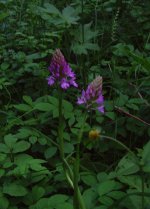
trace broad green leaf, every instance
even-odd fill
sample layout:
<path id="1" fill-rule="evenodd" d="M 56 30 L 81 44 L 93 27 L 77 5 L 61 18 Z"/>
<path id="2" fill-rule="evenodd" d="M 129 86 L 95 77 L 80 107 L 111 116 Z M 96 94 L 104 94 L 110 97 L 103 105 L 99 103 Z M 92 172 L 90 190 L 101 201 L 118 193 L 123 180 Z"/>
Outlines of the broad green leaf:
<path id="1" fill-rule="evenodd" d="M 25 196 L 27 193 L 28 192 L 26 188 L 23 186 L 19 184 L 13 183 L 9 183 L 11 184 L 5 184 L 3 187 L 3 193 L 7 194 L 11 196 L 18 197 Z"/>
<path id="2" fill-rule="evenodd" d="M 71 143 L 65 142 L 64 145 L 64 152 L 67 153 L 72 153 L 74 149 L 74 147 Z"/>
<path id="3" fill-rule="evenodd" d="M 98 192 L 100 196 L 104 195 L 110 192 L 115 189 L 115 181 L 111 180 L 107 180 L 109 181 L 105 181 L 99 184 L 98 188 Z"/>
<path id="4" fill-rule="evenodd" d="M 28 104 L 32 106 L 33 102 L 32 103 L 32 98 L 29 96 L 23 96 L 23 100 Z"/>
<path id="5" fill-rule="evenodd" d="M 57 148 L 55 147 L 49 147 L 49 148 L 45 150 L 44 155 L 46 159 L 48 159 L 54 156 L 57 150 Z"/>
<path id="6" fill-rule="evenodd" d="M 64 204 L 67 199 L 68 201 L 68 196 L 67 195 L 59 194 L 55 194 L 57 195 L 53 195 L 53 196 L 49 198 L 48 202 L 48 206 L 55 207 L 61 203 L 63 205 Z"/>
<path id="7" fill-rule="evenodd" d="M 23 112 L 27 112 L 32 110 L 31 106 L 30 106 L 26 104 L 17 104 L 19 105 L 14 105 L 14 107 L 18 110 Z"/>
<path id="8" fill-rule="evenodd" d="M 30 143 L 25 141 L 20 141 L 16 143 L 14 148 L 13 149 L 13 153 L 17 153 L 25 151 L 29 149 L 30 147 Z"/>
<path id="9" fill-rule="evenodd" d="M 0 152 L 8 154 L 6 153 L 10 153 L 10 148 L 9 150 L 8 146 L 4 145 L 6 144 L 0 143 Z"/>
<path id="10" fill-rule="evenodd" d="M 42 102 L 38 103 L 37 103 L 34 108 L 35 109 L 46 112 L 49 112 L 53 110 L 54 109 L 56 108 L 51 104 Z"/>
<path id="11" fill-rule="evenodd" d="M 9 134 L 5 136 L 4 139 L 6 145 L 11 149 L 14 147 L 17 141 L 17 137 L 11 134 Z"/>
<path id="12" fill-rule="evenodd" d="M 0 209 L 8 209 L 9 203 L 8 199 L 7 198 L 2 196 L 1 198 L 0 196 Z"/>
<path id="13" fill-rule="evenodd" d="M 33 187 L 32 191 L 32 195 L 34 200 L 37 201 L 42 197 L 43 197 L 45 193 L 45 189 L 44 188 L 39 186 L 34 186 L 36 187 Z"/>
<path id="14" fill-rule="evenodd" d="M 89 186 L 93 186 L 97 184 L 97 180 L 95 175 L 91 173 L 87 173 L 87 174 L 81 176 L 82 181 L 87 185 Z"/>

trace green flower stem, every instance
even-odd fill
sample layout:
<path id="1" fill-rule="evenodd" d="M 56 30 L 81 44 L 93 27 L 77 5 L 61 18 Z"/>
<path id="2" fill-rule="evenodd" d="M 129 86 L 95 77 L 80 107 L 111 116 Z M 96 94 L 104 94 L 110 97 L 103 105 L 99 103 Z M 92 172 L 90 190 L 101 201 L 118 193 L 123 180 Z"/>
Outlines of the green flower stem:
<path id="1" fill-rule="evenodd" d="M 74 165 L 74 183 L 73 181 L 74 187 L 74 209 L 79 209 L 79 205 L 80 207 L 80 209 L 86 209 L 84 202 L 82 198 L 82 196 L 80 192 L 78 184 L 79 176 L 80 160 L 80 143 L 82 138 L 83 132 L 84 129 L 87 116 L 86 113 L 83 118 L 83 121 L 82 126 L 80 130 L 80 132 L 78 136 L 77 144 L 76 155 L 76 159 Z"/>
<path id="2" fill-rule="evenodd" d="M 144 209 L 144 177 L 143 166 L 140 166 L 141 176 L 141 194 L 142 192 L 141 197 L 141 201 L 142 209 Z"/>
<path id="3" fill-rule="evenodd" d="M 126 150 L 133 156 L 136 158 L 137 161 L 137 158 L 135 154 L 133 153 L 135 152 L 133 152 L 124 144 L 118 140 L 112 137 L 101 135 L 102 138 L 105 138 L 114 142 L 118 144 L 124 148 Z"/>
<path id="4" fill-rule="evenodd" d="M 62 102 L 63 98 L 62 95 L 62 91 L 60 87 L 59 90 L 59 104 L 58 108 L 59 112 L 59 118 L 58 133 L 58 138 L 59 146 L 60 156 L 63 162 L 64 156 L 64 148 L 63 133 L 63 121 L 62 106 Z"/>

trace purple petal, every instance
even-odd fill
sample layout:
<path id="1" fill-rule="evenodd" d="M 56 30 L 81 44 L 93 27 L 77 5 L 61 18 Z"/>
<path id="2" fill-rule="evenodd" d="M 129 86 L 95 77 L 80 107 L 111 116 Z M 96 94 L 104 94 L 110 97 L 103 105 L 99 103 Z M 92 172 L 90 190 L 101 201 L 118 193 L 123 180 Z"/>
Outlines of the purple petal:
<path id="1" fill-rule="evenodd" d="M 99 112 L 104 113 L 104 106 L 102 106 L 104 105 L 100 106 L 97 108 Z"/>
<path id="2" fill-rule="evenodd" d="M 62 79 L 61 82 L 61 88 L 64 89 L 70 88 L 68 87 L 70 86 L 67 80 L 66 79 Z"/>
<path id="3" fill-rule="evenodd" d="M 104 99 L 102 95 L 100 95 L 96 101 L 98 104 L 102 104 L 104 101 Z"/>
<path id="4" fill-rule="evenodd" d="M 51 76 L 47 78 L 48 82 L 48 86 L 49 84 L 50 86 L 54 84 L 55 82 L 55 78 L 52 76 Z"/>
<path id="5" fill-rule="evenodd" d="M 79 104 L 84 104 L 85 102 L 84 98 L 80 97 L 82 98 L 78 98 L 77 103 L 77 104 L 81 105 Z"/>
<path id="6" fill-rule="evenodd" d="M 71 82 L 69 83 L 75 87 L 78 87 L 78 84 L 73 80 L 75 79 L 72 79 L 68 82 Z"/>

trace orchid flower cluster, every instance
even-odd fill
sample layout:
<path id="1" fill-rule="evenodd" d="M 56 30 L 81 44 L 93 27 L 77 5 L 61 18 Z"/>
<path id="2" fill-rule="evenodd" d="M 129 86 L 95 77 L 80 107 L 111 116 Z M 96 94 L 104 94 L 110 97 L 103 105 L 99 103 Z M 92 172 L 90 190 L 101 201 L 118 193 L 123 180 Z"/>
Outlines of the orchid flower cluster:
<path id="1" fill-rule="evenodd" d="M 71 86 L 78 87 L 78 86 L 75 80 L 76 80 L 76 78 L 75 74 L 72 70 L 69 65 L 66 61 L 63 55 L 60 50 L 61 49 L 56 49 L 56 50 L 52 58 L 52 59 L 51 63 L 49 67 L 49 71 L 51 72 L 51 76 L 47 78 L 48 82 L 48 85 L 52 86 L 53 85 L 56 83 L 58 83 L 62 89 L 67 89 Z M 99 112 L 104 113 L 104 99 L 102 93 L 102 78 L 101 76 L 97 76 L 88 86 L 87 89 L 82 91 L 81 95 L 82 96 L 78 98 L 77 103 L 78 105 L 83 104 L 84 104 L 87 109 L 90 110 L 94 109 L 98 109 Z"/>
<path id="2" fill-rule="evenodd" d="M 49 71 L 50 71 L 52 75 L 47 79 L 48 81 L 48 85 L 52 86 L 53 85 L 57 82 L 61 87 L 62 89 L 66 89 L 70 87 L 71 86 L 78 87 L 77 83 L 75 81 L 76 77 L 74 73 L 67 62 L 66 61 L 63 55 L 60 50 L 61 49 L 56 49 L 56 50 L 52 58 L 52 59 L 51 63 L 49 67 Z"/>

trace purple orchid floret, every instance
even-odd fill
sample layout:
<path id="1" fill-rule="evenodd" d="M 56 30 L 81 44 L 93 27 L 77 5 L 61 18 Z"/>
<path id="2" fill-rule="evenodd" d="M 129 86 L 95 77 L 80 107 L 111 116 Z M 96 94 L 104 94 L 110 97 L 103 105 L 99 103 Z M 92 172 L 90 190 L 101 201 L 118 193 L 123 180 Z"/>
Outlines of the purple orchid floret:
<path id="1" fill-rule="evenodd" d="M 87 89 L 82 91 L 81 97 L 78 98 L 77 104 L 85 104 L 86 108 L 89 109 L 98 109 L 99 112 L 104 113 L 104 99 L 102 93 L 102 77 L 100 76 L 98 76 L 93 82 L 88 85 Z"/>
<path id="2" fill-rule="evenodd" d="M 52 75 L 47 78 L 48 82 L 48 85 L 52 86 L 53 85 L 56 83 L 58 83 L 62 89 L 67 89 L 71 86 L 78 87 L 78 86 L 75 80 L 76 80 L 76 78 L 75 74 L 72 70 L 69 65 L 66 61 L 63 55 L 60 50 L 61 49 L 56 49 L 56 50 L 52 58 L 51 64 L 50 64 L 49 68 L 48 68 L 51 74 Z"/>

